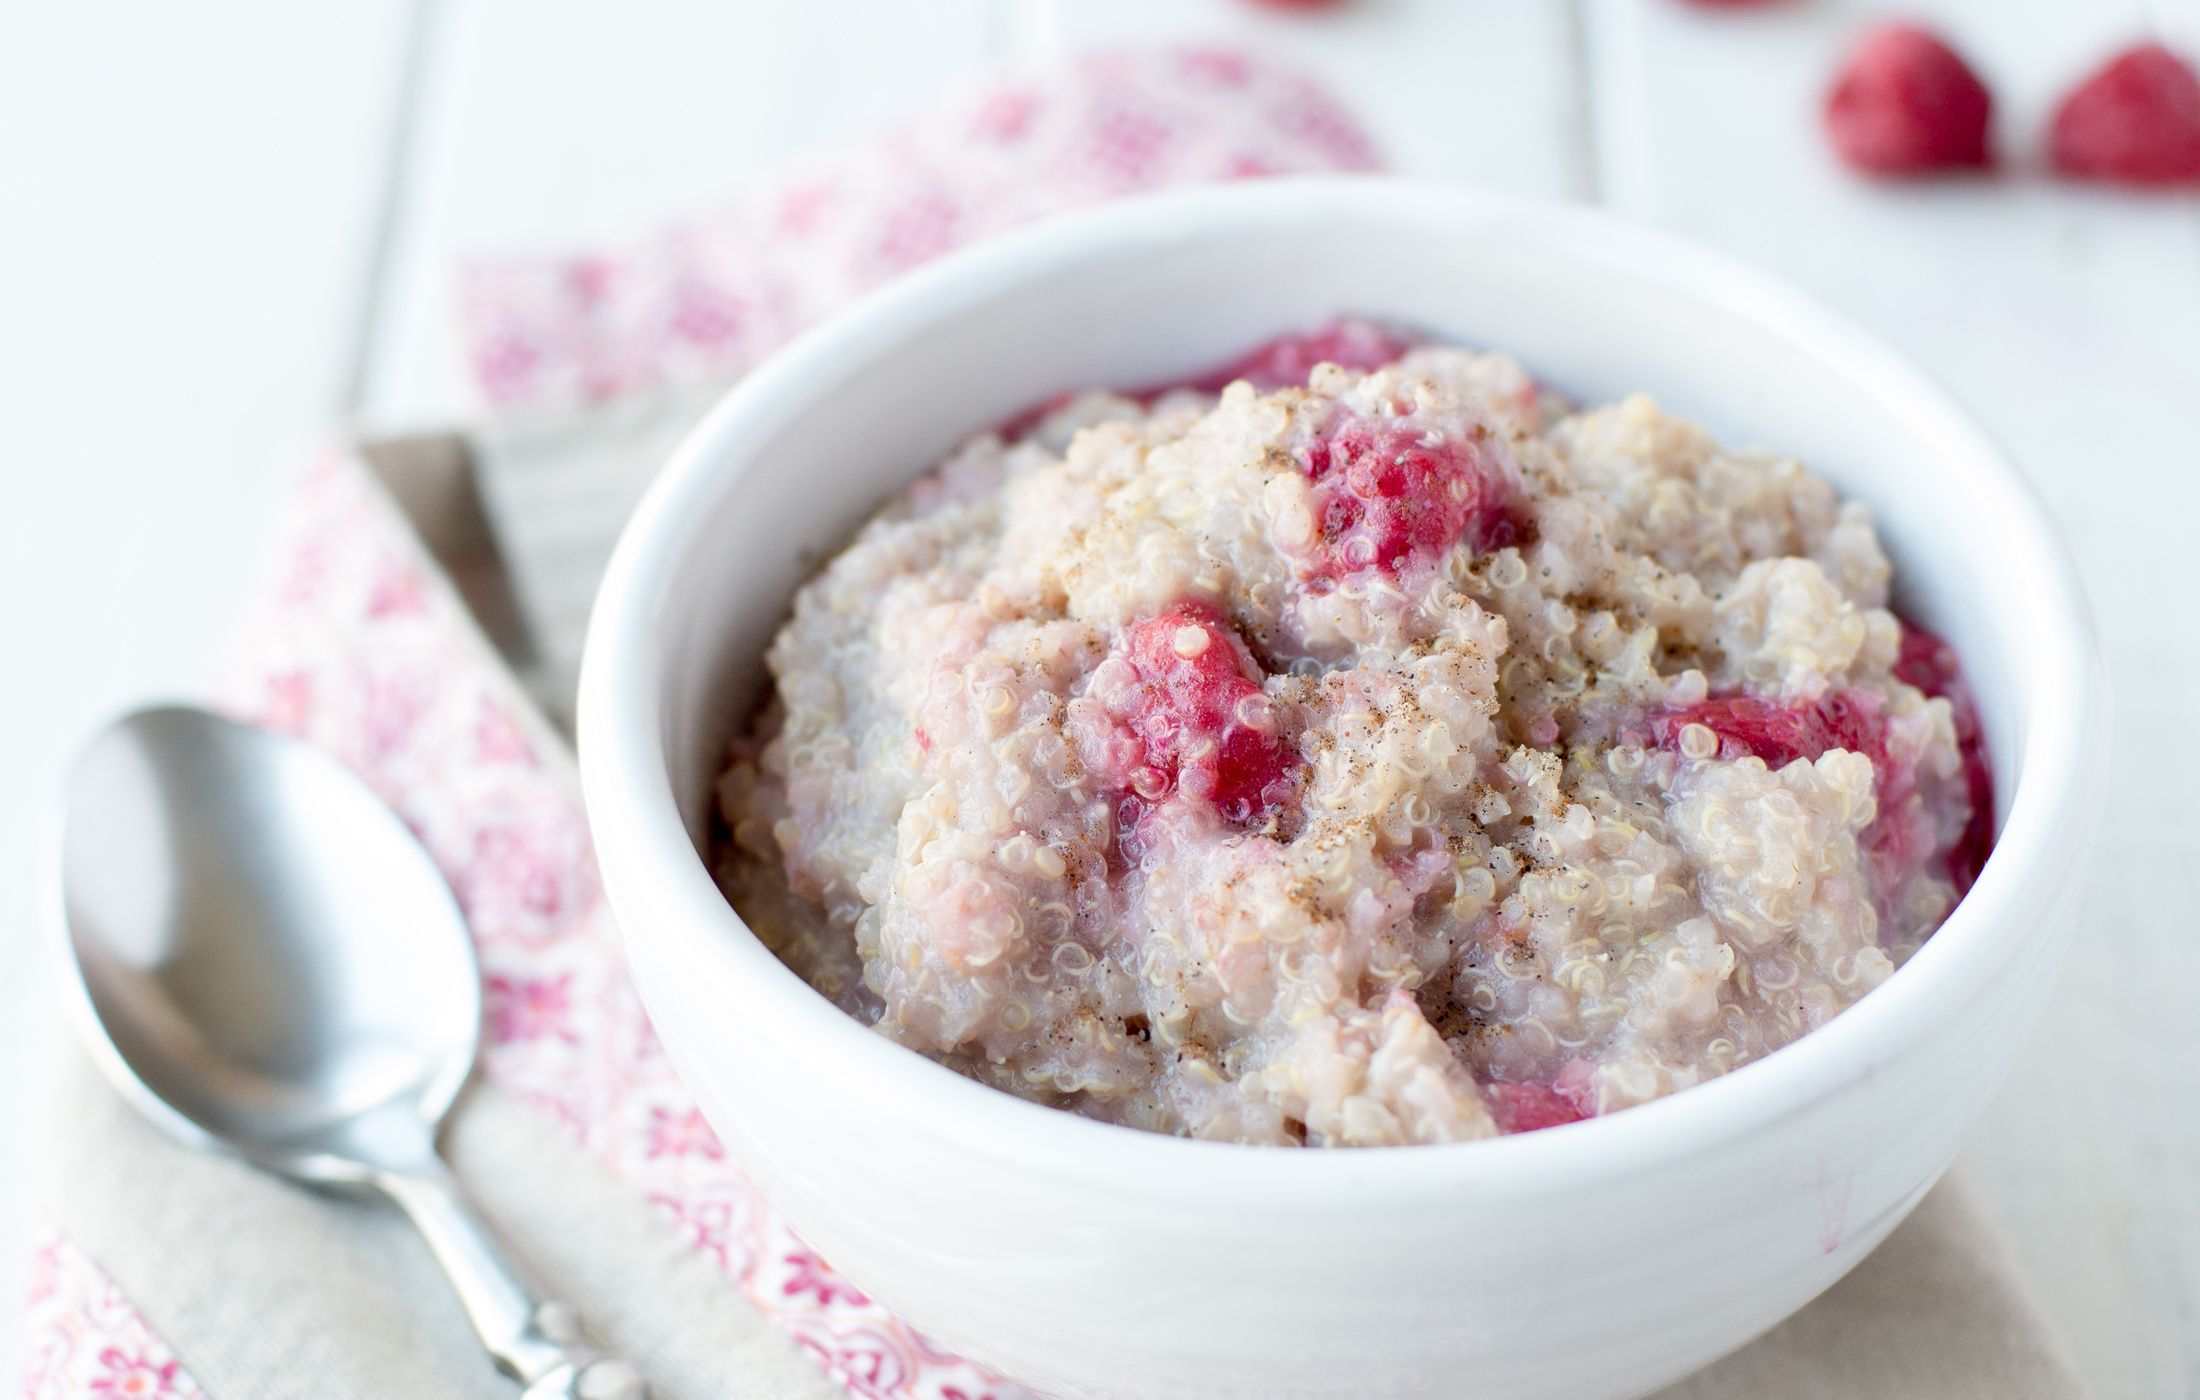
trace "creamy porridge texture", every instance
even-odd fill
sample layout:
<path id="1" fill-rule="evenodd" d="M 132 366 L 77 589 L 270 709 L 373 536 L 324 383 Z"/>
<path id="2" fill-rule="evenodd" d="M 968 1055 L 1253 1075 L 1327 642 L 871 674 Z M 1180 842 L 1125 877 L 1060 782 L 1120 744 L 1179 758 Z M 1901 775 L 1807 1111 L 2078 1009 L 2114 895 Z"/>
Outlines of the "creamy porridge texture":
<path id="1" fill-rule="evenodd" d="M 1948 648 L 1887 610 L 1890 567 L 1865 508 L 1782 456 L 1730 449 L 1642 397 L 1576 411 L 1508 360 L 1349 322 L 1266 346 L 1208 381 L 1148 395 L 1083 394 L 963 446 L 886 508 L 802 590 L 768 657 L 777 689 L 721 777 L 721 883 L 753 929 L 823 995 L 890 1038 L 992 1086 L 1100 1119 L 1211 1139 L 1332 1146 L 1443 1142 L 1549 1126 L 1634 1105 L 1734 1069 L 1821 1025 L 1888 977 L 1942 921 L 1985 860 L 1991 794 L 1976 719 Z"/>

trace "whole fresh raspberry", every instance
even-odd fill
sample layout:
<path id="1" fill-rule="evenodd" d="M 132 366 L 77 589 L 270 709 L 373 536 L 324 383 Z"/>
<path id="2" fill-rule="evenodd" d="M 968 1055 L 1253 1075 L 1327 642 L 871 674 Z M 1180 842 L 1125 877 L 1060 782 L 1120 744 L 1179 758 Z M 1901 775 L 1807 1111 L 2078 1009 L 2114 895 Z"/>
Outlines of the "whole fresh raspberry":
<path id="1" fill-rule="evenodd" d="M 1857 171 L 1879 176 L 1914 177 L 1942 171 L 1985 168 L 1993 164 L 1987 137 L 1993 101 L 1985 85 L 1944 40 L 1920 26 L 1893 22 L 1868 31 L 1844 63 L 1826 99 L 1824 113 L 1829 136 L 1842 160 Z"/>
<path id="2" fill-rule="evenodd" d="M 2158 187 L 2200 182 L 2200 78 L 2191 65 L 2157 43 L 2143 43 L 2122 52 L 2076 87 L 2057 108 L 2050 123 L 2050 158 L 2057 171 L 2078 178 L 2149 187 Z"/>

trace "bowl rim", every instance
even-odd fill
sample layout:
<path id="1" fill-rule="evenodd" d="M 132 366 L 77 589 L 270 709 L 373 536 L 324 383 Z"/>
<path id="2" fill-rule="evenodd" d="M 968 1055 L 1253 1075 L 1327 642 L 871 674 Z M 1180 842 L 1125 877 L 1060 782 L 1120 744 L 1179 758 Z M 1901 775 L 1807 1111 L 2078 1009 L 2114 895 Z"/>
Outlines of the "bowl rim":
<path id="1" fill-rule="evenodd" d="M 2041 882 L 2065 878 L 2071 853 L 2055 844 L 2099 807 L 2096 750 L 2105 682 L 2077 571 L 2039 499 L 1999 447 L 1944 390 L 1869 333 L 1769 274 L 1692 242 L 1594 210 L 1385 175 L 1281 178 L 1136 196 L 996 238 L 910 273 L 802 334 L 745 376 L 683 441 L 623 530 L 589 620 L 576 722 L 586 808 L 614 903 L 624 888 L 651 902 L 650 917 L 621 918 L 625 938 L 662 943 L 662 952 L 741 997 L 742 1012 L 808 1059 L 819 1082 L 861 1098 L 860 1111 L 991 1157 L 1094 1186 L 1285 1210 L 1373 1186 L 1390 1195 L 1537 1195 L 1674 1162 L 1765 1128 L 1900 1059 L 1935 1029 L 1934 1008 L 2007 972 L 2006 930 L 2022 926 Z M 2028 658 L 2014 670 L 2031 692 L 2014 788 L 1993 857 L 1957 909 L 1897 974 L 1830 1022 L 1765 1058 L 1692 1088 L 1614 1114 L 1522 1135 L 1384 1151 L 1285 1151 L 1153 1134 L 1038 1105 L 965 1078 L 849 1019 L 774 958 L 732 909 L 690 841 L 665 762 L 655 624 L 692 526 L 747 467 L 739 446 L 758 422 L 944 316 L 1096 255 L 1331 214 L 1387 217 L 1424 227 L 1433 221 L 1532 220 L 1572 257 L 1589 256 L 1771 326 L 1879 394 L 1967 481 L 2014 561 L 1999 604 L 2022 612 L 2032 637 Z"/>

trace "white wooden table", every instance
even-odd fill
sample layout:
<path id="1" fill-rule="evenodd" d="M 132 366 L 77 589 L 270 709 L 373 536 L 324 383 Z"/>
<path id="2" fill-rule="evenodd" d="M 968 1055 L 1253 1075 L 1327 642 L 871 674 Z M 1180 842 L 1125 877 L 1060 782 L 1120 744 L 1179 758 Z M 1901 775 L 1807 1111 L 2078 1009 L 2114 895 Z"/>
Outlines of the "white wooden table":
<path id="1" fill-rule="evenodd" d="M 2150 23 L 2200 49 L 2200 0 L 1913 0 L 1955 34 L 1997 85 L 2016 174 L 1997 183 L 1865 190 L 1833 169 L 1815 130 L 1815 100 L 1839 42 L 1872 5 L 1789 0 L 1752 14 L 1694 11 L 1672 0 L 1359 0 L 1332 17 L 1282 19 L 1228 0 L 421 0 L 322 5 L 240 0 L 192 6 L 89 0 L 17 10 L 0 45 L 1 400 L 0 586 L 9 659 L 0 686 L 0 1154 L 0 1325 L 12 1340 L 26 1152 L 20 1124 L 51 1002 L 34 935 L 32 835 L 70 744 L 96 717 L 143 695 L 201 686 L 254 579 L 274 502 L 307 453 L 345 428 L 441 424 L 468 410 L 445 309 L 453 260 L 470 253 L 610 238 L 702 206 L 1001 66 L 1033 64 L 1081 46 L 1196 34 L 1241 38 L 1299 58 L 1359 108 L 1398 169 L 1607 206 L 1738 251 L 1841 305 L 1936 371 L 2011 444 L 2068 530 L 2085 567 L 2117 686 L 2117 787 L 2096 894 L 2059 1005 L 1966 1159 L 2088 1375 L 2108 1398 L 2200 1395 L 2200 887 L 2200 761 L 2187 738 L 2200 671 L 2188 599 L 2200 596 L 2200 199 L 2135 199 L 2050 186 L 2032 168 L 2037 126 L 2060 83 Z"/>

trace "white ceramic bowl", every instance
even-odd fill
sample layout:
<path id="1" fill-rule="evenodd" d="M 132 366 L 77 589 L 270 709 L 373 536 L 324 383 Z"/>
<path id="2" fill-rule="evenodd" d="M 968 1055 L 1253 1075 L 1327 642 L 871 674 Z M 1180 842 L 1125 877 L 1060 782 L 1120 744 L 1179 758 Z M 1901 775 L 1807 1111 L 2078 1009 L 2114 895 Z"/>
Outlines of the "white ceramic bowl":
<path id="1" fill-rule="evenodd" d="M 1142 199 L 990 244 L 913 275 L 804 337 L 747 378 L 685 443 L 627 529 L 598 601 L 582 679 L 579 747 L 596 845 L 642 995 L 666 1046 L 725 1144 L 791 1223 L 856 1283 L 936 1338 L 1043 1390 L 1069 1396 L 1622 1396 L 1648 1391 L 1762 1332 L 1839 1278 L 1896 1225 L 1942 1171 L 2047 997 L 2101 798 L 2102 681 L 2079 586 L 2038 505 L 1996 446 L 1916 370 L 1824 309 L 1722 257 L 1604 217 L 1449 188 L 1346 179 L 1265 183 Z M 1646 389 L 1728 438 L 1788 450 L 1872 504 L 1898 568 L 1900 605 L 1956 644 L 1980 693 L 2000 789 L 2000 846 L 1975 888 L 1911 964 L 1824 1030 L 1716 1082 L 1610 1117 L 1524 1136 L 1455 1146 L 1299 1152 L 1183 1141 L 1099 1124 L 979 1087 L 848 1021 L 773 959 L 719 896 L 703 860 L 713 775 L 760 689 L 760 656 L 796 585 L 877 503 L 964 436 L 1068 387 L 1156 383 L 1211 366 L 1271 334 L 1350 310 L 1503 350 L 1583 399 Z"/>

